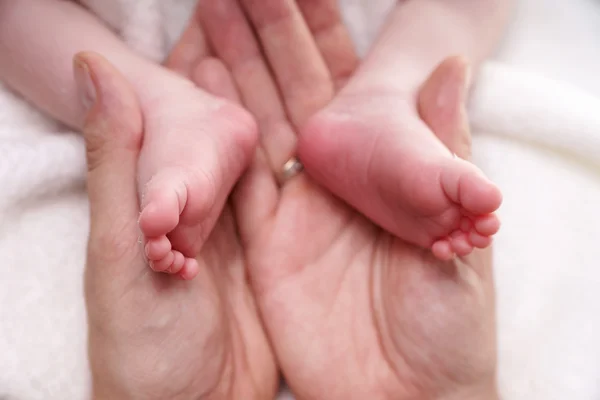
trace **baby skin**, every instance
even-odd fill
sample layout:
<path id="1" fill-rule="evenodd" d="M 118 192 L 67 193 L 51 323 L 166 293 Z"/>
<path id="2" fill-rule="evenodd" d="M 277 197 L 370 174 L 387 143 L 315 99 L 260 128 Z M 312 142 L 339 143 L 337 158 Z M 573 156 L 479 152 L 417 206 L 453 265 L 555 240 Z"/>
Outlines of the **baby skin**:
<path id="1" fill-rule="evenodd" d="M 16 2 L 0 2 L 0 74 L 0 80 L 49 115 L 76 130 L 81 128 L 85 105 L 92 104 L 91 98 L 100 94 L 94 93 L 89 65 L 104 57 L 124 75 L 138 97 L 143 113 L 143 137 L 138 168 L 140 211 L 139 221 L 123 221 L 123 224 L 139 224 L 146 256 L 152 269 L 176 275 L 184 279 L 192 279 L 200 270 L 195 258 L 211 232 L 234 185 L 253 157 L 258 136 L 254 120 L 243 108 L 199 89 L 191 82 L 157 64 L 144 59 L 130 49 L 105 25 L 87 10 L 74 2 L 66 1 L 23 0 Z M 197 68 L 208 68 L 211 76 L 225 72 L 218 63 L 199 64 Z M 75 80 L 79 80 L 79 86 L 91 88 L 82 99 L 78 93 Z M 23 64 L 37 67 L 23 69 Z M 129 104 L 119 104 L 122 109 Z"/>
<path id="2" fill-rule="evenodd" d="M 475 249 L 489 246 L 500 225 L 495 213 L 502 201 L 501 192 L 477 167 L 451 153 L 425 120 L 446 121 L 435 129 L 443 131 L 466 119 L 456 117 L 462 112 L 468 77 L 467 60 L 452 57 L 432 72 L 432 68 L 456 48 L 456 53 L 469 54 L 477 63 L 486 51 L 473 46 L 471 42 L 460 45 L 459 37 L 477 37 L 477 32 L 462 32 L 463 28 L 452 21 L 452 6 L 460 5 L 454 12 L 464 18 L 481 19 L 491 0 L 483 1 L 484 5 L 468 0 L 458 0 L 450 2 L 413 2 L 399 3 L 380 39 L 361 67 L 339 94 L 324 110 L 309 120 L 301 131 L 298 153 L 307 171 L 313 178 L 390 232 L 411 243 L 430 249 L 440 259 L 466 255 Z M 488 8 L 503 17 L 502 11 Z M 437 25 L 441 33 L 434 32 Z"/>
<path id="3" fill-rule="evenodd" d="M 198 265 L 195 257 L 210 234 L 235 183 L 250 161 L 258 138 L 255 123 L 251 116 L 233 103 L 215 97 L 186 83 L 172 87 L 153 104 L 147 105 L 144 110 L 145 138 L 140 154 L 138 173 L 141 208 L 139 226 L 144 238 L 144 251 L 151 267 L 155 271 L 176 274 L 185 279 L 192 279 L 198 272 Z"/>
<path id="4" fill-rule="evenodd" d="M 313 119 L 303 132 L 299 155 L 311 176 L 398 237 L 420 246 L 430 248 L 438 258 L 447 259 L 455 255 L 466 255 L 476 247 L 487 247 L 491 242 L 491 237 L 499 230 L 499 221 L 494 212 L 500 205 L 502 196 L 498 188 L 474 165 L 453 155 L 421 119 L 416 102 L 409 99 L 402 93 L 367 92 L 340 97 L 325 110 Z M 425 86 L 419 96 L 423 112 L 434 113 L 430 109 L 445 107 L 462 77 L 447 74 L 453 72 L 451 67 L 444 65 L 430 77 L 429 86 L 438 80 L 447 80 L 450 85 L 438 87 L 435 93 Z M 462 62 L 453 58 L 454 63 Z"/>

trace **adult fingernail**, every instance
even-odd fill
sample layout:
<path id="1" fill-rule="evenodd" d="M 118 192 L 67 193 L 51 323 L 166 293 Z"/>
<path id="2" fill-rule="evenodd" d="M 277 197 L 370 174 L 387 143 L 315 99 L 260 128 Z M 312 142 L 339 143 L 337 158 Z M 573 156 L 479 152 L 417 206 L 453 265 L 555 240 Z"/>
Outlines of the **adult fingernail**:
<path id="1" fill-rule="evenodd" d="M 74 75 L 77 86 L 80 101 L 86 113 L 91 108 L 96 100 L 97 96 L 95 87 L 93 82 L 88 64 L 77 55 L 74 59 Z"/>

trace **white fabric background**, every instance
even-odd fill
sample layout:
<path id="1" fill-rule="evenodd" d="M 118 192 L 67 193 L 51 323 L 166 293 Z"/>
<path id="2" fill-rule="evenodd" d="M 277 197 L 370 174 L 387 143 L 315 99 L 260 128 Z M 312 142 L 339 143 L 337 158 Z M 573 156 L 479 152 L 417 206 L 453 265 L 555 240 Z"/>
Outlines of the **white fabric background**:
<path id="1" fill-rule="evenodd" d="M 476 161 L 505 191 L 505 203 L 501 211 L 504 225 L 496 244 L 496 271 L 499 301 L 500 385 L 502 398 L 511 400 L 590 399 L 600 399 L 600 302 L 597 295 L 600 281 L 600 214 L 596 208 L 600 201 L 600 77 L 600 3 L 592 0 L 521 0 L 512 30 L 496 61 L 487 64 L 476 84 L 471 104 Z M 85 316 L 82 294 L 82 277 L 88 222 L 84 179 L 85 161 L 81 138 L 45 118 L 0 84 L 0 155 L 0 255 L 0 398 L 7 400 L 84 400 L 89 386 L 85 344 Z M 130 46 L 156 61 L 161 59 L 180 32 L 195 0 L 86 0 L 86 4 L 120 33 Z M 393 1 L 389 0 L 340 0 L 358 46 L 364 52 Z"/>

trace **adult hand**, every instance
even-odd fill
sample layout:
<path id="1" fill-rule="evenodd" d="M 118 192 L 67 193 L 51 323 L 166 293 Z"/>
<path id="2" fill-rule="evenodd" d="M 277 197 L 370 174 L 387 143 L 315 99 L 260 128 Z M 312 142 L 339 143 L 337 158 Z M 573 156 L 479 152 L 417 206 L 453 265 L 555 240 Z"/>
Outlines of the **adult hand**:
<path id="1" fill-rule="evenodd" d="M 197 259 L 201 267 L 200 275 L 192 281 L 183 281 L 171 276 L 152 272 L 147 266 L 140 249 L 138 224 L 139 203 L 136 193 L 136 169 L 143 132 L 142 115 L 136 97 L 128 83 L 107 61 L 98 55 L 87 53 L 78 55 L 75 60 L 76 78 L 86 104 L 91 106 L 86 119 L 84 131 L 88 161 L 88 189 L 91 213 L 91 223 L 85 281 L 85 290 L 89 327 L 89 354 L 93 380 L 94 399 L 222 399 L 226 398 L 263 399 L 273 397 L 277 386 L 277 373 L 272 354 L 256 312 L 254 302 L 247 284 L 243 254 L 237 239 L 234 221 L 229 206 L 225 209 L 215 229 Z"/>
<path id="2" fill-rule="evenodd" d="M 388 234 L 313 183 L 309 177 L 301 174 L 279 185 L 275 178 L 290 155 L 295 142 L 292 132 L 303 125 L 310 116 L 330 100 L 337 85 L 357 63 L 340 19 L 335 0 L 262 1 L 240 0 L 250 24 L 235 0 L 200 3 L 198 17 L 204 25 L 212 48 L 231 71 L 244 104 L 257 117 L 262 133 L 262 150 L 235 193 L 235 209 L 258 305 L 285 377 L 298 399 L 489 399 L 495 397 L 495 351 L 494 296 L 489 253 L 477 252 L 464 259 L 441 262 L 426 251 L 407 244 Z M 433 130 L 460 156 L 466 156 L 456 144 L 468 140 L 461 107 L 453 107 L 461 112 L 437 118 L 430 92 L 441 89 L 440 80 L 461 78 L 461 69 L 450 63 L 434 76 L 422 96 L 422 114 Z M 270 66 L 278 85 L 268 79 Z M 261 46 L 252 35 L 257 33 Z M 462 93 L 455 93 L 457 102 Z"/>

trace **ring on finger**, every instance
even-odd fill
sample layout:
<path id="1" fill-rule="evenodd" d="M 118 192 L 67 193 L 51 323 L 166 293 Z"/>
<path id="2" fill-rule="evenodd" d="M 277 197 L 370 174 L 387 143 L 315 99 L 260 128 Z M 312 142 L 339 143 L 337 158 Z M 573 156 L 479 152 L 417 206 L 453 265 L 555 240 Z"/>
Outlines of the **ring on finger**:
<path id="1" fill-rule="evenodd" d="M 279 181 L 281 185 L 286 183 L 303 171 L 304 168 L 302 163 L 298 159 L 297 157 L 293 156 L 284 164 L 279 175 Z"/>

